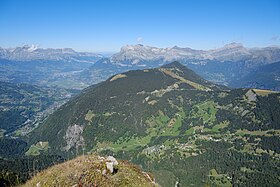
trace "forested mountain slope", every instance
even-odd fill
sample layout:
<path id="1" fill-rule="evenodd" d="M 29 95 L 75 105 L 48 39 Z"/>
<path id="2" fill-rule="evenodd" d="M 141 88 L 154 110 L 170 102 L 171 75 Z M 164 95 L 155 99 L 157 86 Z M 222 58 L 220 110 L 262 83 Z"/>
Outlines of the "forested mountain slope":
<path id="1" fill-rule="evenodd" d="M 127 159 L 153 173 L 158 183 L 164 186 L 173 186 L 177 183 L 182 186 L 202 186 L 207 185 L 230 186 L 276 186 L 280 184 L 279 178 L 280 134 L 280 94 L 272 91 L 251 89 L 239 89 L 229 90 L 228 88 L 219 86 L 205 80 L 181 64 L 175 62 L 159 68 L 140 70 L 118 74 L 99 84 L 88 88 L 61 107 L 48 118 L 46 122 L 31 133 L 28 138 L 31 146 L 28 153 L 42 153 L 46 150 L 39 149 L 38 144 L 45 141 L 47 152 L 60 154 L 66 157 L 89 152 L 98 152 L 102 154 L 113 154 L 116 158 Z"/>

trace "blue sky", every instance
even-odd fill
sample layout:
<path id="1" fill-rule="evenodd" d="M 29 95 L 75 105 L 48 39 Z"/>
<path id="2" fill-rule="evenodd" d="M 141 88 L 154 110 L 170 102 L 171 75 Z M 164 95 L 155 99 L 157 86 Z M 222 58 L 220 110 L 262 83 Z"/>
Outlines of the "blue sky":
<path id="1" fill-rule="evenodd" d="M 107 52 L 119 51 L 120 47 L 127 44 L 135 44 L 140 43 L 147 45 L 161 47 L 171 47 L 175 45 L 183 47 L 189 47 L 197 49 L 206 49 L 219 47 L 230 42 L 240 42 L 249 47 L 260 47 L 274 45 L 280 45 L 280 0 L 175 0 L 90 0 L 75 0 L 77 1 L 66 0 L 0 0 L 0 47 L 13 47 L 28 44 L 36 44 L 45 48 L 49 47 L 56 48 L 70 47 L 80 51 L 86 51 Z"/>

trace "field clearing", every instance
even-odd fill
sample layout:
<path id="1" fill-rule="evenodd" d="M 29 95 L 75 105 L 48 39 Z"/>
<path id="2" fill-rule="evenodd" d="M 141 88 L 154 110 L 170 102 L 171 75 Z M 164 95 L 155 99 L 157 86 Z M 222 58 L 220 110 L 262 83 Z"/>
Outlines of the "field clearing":
<path id="1" fill-rule="evenodd" d="M 198 103 L 200 104 L 195 105 L 190 113 L 190 118 L 202 118 L 204 124 L 208 123 L 212 125 L 215 121 L 216 119 L 216 115 L 217 111 L 216 104 L 211 100 L 210 100 L 203 103 Z"/>
<path id="2" fill-rule="evenodd" d="M 274 130 L 260 131 L 262 130 L 255 131 L 251 131 L 244 129 L 243 130 L 239 129 L 240 130 L 237 130 L 235 134 L 241 136 L 247 135 L 260 136 L 266 136 L 270 137 L 276 135 L 280 136 L 280 130 Z"/>
<path id="3" fill-rule="evenodd" d="M 178 136 L 180 132 L 179 128 L 181 127 L 182 123 L 182 121 L 185 117 L 185 113 L 182 108 L 181 108 L 179 112 L 172 118 L 171 119 L 161 111 L 158 112 L 158 116 L 154 117 L 154 116 L 147 120 L 146 123 L 150 126 L 147 130 L 147 135 L 143 137 L 137 137 L 125 138 L 121 138 L 115 143 L 110 143 L 103 147 L 98 147 L 98 149 L 105 149 L 103 148 L 114 150 L 112 151 L 131 150 L 135 150 L 138 146 L 143 147 L 150 143 L 152 138 L 160 136 Z"/>
<path id="4" fill-rule="evenodd" d="M 257 95 L 262 96 L 267 96 L 267 95 L 275 93 L 279 93 L 279 92 L 268 90 L 257 89 L 253 89 L 253 90 Z"/>
<path id="5" fill-rule="evenodd" d="M 35 155 L 40 155 L 40 152 L 43 151 L 47 151 L 50 147 L 48 142 L 43 142 L 41 141 L 36 144 L 31 145 L 27 152 L 24 154 L 28 155 L 37 156 Z"/>
<path id="6" fill-rule="evenodd" d="M 229 125 L 229 121 L 224 121 L 219 124 L 215 125 L 210 129 L 211 128 L 205 128 L 204 131 L 205 132 L 219 133 L 221 129 L 222 129 L 228 126 Z"/>
<path id="7" fill-rule="evenodd" d="M 208 176 L 209 178 L 209 180 L 211 184 L 211 186 L 228 187 L 232 187 L 232 185 L 230 181 L 230 179 L 227 174 L 218 174 L 218 173 L 215 169 L 211 169 Z"/>

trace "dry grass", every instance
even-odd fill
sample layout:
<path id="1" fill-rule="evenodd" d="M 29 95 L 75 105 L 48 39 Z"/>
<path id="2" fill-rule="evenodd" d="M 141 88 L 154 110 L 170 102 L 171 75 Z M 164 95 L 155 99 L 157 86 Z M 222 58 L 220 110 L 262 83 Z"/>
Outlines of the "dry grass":
<path id="1" fill-rule="evenodd" d="M 211 89 L 199 84 L 186 79 L 180 76 L 169 70 L 162 68 L 160 68 L 160 72 L 161 71 L 167 75 L 171 76 L 173 78 L 177 79 L 183 83 L 186 83 L 198 90 L 202 90 L 206 91 L 207 90 L 211 90 Z"/>
<path id="2" fill-rule="evenodd" d="M 253 90 L 257 95 L 262 96 L 266 96 L 273 93 L 277 93 L 279 92 L 268 90 L 254 89 Z"/>
<path id="3" fill-rule="evenodd" d="M 75 159 L 54 166 L 37 174 L 37 175 L 21 187 L 41 186 L 40 187 L 64 186 L 75 187 L 83 187 L 87 186 L 96 187 L 120 187 L 125 186 L 138 187 L 142 187 L 157 186 L 152 182 L 153 178 L 149 175 L 147 173 L 143 172 L 137 167 L 131 164 L 126 161 L 119 161 L 118 170 L 116 174 L 111 174 L 107 171 L 105 175 L 101 172 L 106 169 L 106 164 L 105 160 L 98 156 L 94 155 L 88 155 L 86 156 L 81 156 Z"/>
<path id="4" fill-rule="evenodd" d="M 112 81 L 116 80 L 120 78 L 123 78 L 128 77 L 124 74 L 118 74 L 116 75 L 109 80 Z"/>
<path id="5" fill-rule="evenodd" d="M 85 116 L 85 120 L 90 121 L 88 122 L 92 122 L 92 120 L 95 116 L 96 115 L 92 112 L 94 111 L 89 110 L 87 114 Z"/>

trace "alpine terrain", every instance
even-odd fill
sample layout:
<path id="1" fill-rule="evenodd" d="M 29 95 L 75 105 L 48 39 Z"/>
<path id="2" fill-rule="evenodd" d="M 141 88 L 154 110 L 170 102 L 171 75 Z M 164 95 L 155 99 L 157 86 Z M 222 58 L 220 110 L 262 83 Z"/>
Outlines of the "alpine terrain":
<path id="1" fill-rule="evenodd" d="M 205 80 L 183 65 L 177 62 L 173 62 L 157 68 L 130 71 L 114 75 L 105 81 L 87 88 L 57 110 L 41 125 L 24 138 L 28 142 L 29 148 L 25 154 L 32 155 L 58 154 L 66 158 L 71 158 L 81 154 L 96 152 L 102 155 L 112 155 L 119 159 L 124 159 L 140 166 L 154 175 L 157 184 L 164 186 L 276 186 L 280 184 L 279 178 L 280 134 L 280 93 L 272 91 L 256 89 L 230 89 L 224 86 L 220 86 Z"/>

